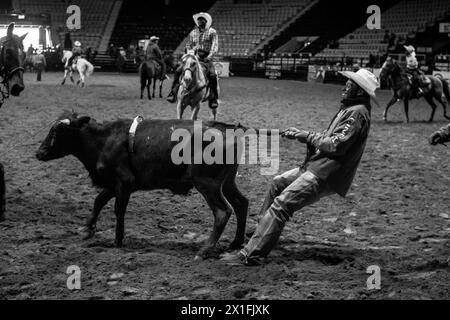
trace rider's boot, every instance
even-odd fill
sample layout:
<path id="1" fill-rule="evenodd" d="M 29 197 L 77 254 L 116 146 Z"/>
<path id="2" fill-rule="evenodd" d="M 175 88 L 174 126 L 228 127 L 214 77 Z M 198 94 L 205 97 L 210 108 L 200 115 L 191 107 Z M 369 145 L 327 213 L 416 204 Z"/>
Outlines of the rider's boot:
<path id="1" fill-rule="evenodd" d="M 61 83 L 61 85 L 64 85 L 66 80 L 65 78 L 64 78 Z"/>
<path id="2" fill-rule="evenodd" d="M 175 103 L 177 100 L 178 82 L 177 77 L 174 77 L 173 84 L 172 82 L 172 87 L 168 96 L 166 100 L 171 103 Z"/>
<path id="3" fill-rule="evenodd" d="M 212 96 L 211 97 L 209 101 L 209 107 L 213 109 L 218 107 L 218 87 L 217 76 L 215 75 L 210 75 L 210 80 L 209 78 L 210 84 L 210 88 Z"/>

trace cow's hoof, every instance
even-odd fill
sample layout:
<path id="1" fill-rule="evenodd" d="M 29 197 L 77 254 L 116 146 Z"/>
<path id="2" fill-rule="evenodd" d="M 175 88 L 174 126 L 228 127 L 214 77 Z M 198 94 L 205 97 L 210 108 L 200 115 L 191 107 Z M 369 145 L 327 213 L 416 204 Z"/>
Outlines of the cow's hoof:
<path id="1" fill-rule="evenodd" d="M 85 240 L 91 239 L 94 236 L 96 232 L 96 228 L 95 227 L 91 228 L 87 227 L 83 230 L 83 234 L 84 234 L 82 239 Z"/>

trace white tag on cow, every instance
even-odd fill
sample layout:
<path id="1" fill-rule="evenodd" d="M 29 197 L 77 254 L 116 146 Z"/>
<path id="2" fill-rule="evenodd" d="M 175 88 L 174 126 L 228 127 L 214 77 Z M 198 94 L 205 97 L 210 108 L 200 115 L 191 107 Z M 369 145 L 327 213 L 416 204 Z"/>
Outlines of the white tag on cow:
<path id="1" fill-rule="evenodd" d="M 64 119 L 59 121 L 61 122 L 59 123 L 67 124 L 65 125 L 70 125 L 70 120 L 68 119 Z"/>
<path id="2" fill-rule="evenodd" d="M 134 118 L 133 122 L 130 128 L 129 133 L 133 135 L 135 134 L 138 124 L 142 121 L 143 121 L 143 117 L 141 116 L 136 116 L 138 117 Z"/>

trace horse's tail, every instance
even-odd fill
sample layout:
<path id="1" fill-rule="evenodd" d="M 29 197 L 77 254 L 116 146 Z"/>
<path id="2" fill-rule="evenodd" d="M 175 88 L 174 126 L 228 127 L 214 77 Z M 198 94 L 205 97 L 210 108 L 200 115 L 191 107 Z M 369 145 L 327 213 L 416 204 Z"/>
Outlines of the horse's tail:
<path id="1" fill-rule="evenodd" d="M 441 76 L 443 75 L 438 74 L 437 77 L 442 81 L 443 87 L 443 91 L 445 96 L 448 102 L 449 101 L 450 103 L 450 93 L 449 82 L 445 79 Z"/>
<path id="2" fill-rule="evenodd" d="M 86 76 L 88 77 L 92 75 L 94 71 L 94 66 L 90 62 L 86 60 Z"/>

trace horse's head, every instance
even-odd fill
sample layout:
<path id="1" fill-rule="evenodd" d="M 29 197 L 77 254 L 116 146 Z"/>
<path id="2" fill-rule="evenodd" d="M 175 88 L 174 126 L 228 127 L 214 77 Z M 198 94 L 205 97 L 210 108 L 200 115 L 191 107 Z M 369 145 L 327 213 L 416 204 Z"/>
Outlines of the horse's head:
<path id="1" fill-rule="evenodd" d="M 9 93 L 14 96 L 19 96 L 20 92 L 24 90 L 23 71 L 22 64 L 25 58 L 25 55 L 23 45 L 23 40 L 27 34 L 19 36 L 13 34 L 14 27 L 14 23 L 11 23 L 8 27 L 6 36 L 0 39 L 0 75 L 3 79 L 3 83 L 6 87 Z"/>
<path id="2" fill-rule="evenodd" d="M 181 60 L 182 70 L 182 72 L 181 79 L 185 86 L 188 87 L 196 76 L 196 74 L 200 68 L 198 59 L 194 54 L 188 53 L 183 56 Z"/>
<path id="3" fill-rule="evenodd" d="M 394 58 L 388 57 L 384 63 L 383 63 L 380 74 L 380 78 L 385 79 L 390 75 L 393 74 L 398 67 L 398 65 Z"/>

